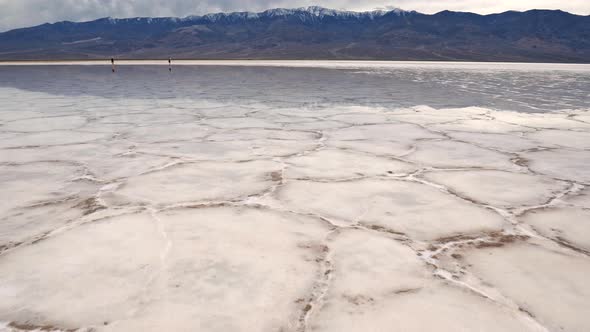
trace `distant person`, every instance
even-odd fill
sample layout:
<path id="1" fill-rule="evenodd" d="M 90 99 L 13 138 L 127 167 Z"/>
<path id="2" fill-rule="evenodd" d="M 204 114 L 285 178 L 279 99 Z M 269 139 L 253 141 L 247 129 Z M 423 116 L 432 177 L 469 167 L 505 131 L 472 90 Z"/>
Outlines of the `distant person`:
<path id="1" fill-rule="evenodd" d="M 172 68 L 171 67 L 171 62 L 172 60 L 170 56 L 168 59 L 169 66 L 169 70 L 170 72 Z"/>
<path id="2" fill-rule="evenodd" d="M 112 70 L 113 74 L 115 71 L 115 62 L 114 58 L 111 58 Z"/>

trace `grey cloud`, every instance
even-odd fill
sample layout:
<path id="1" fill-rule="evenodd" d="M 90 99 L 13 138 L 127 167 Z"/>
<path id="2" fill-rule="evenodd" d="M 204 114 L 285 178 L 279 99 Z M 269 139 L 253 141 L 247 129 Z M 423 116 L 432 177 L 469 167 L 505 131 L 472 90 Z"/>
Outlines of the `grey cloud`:
<path id="1" fill-rule="evenodd" d="M 282 7 L 289 8 L 316 5 L 337 9 L 360 10 L 371 10 L 379 8 L 385 9 L 395 7 L 427 13 L 434 13 L 445 9 L 483 13 L 501 12 L 507 10 L 525 10 L 535 8 L 560 9 L 584 15 L 590 14 L 590 0 L 571 0 L 567 2 L 555 0 L 539 0 L 535 1 L 527 0 L 498 0 L 494 1 L 482 0 L 441 0 L 437 1 L 419 0 L 398 0 L 394 3 L 383 0 L 368 0 L 361 2 L 354 0 L 204 0 L 50 0 L 0 0 L 0 31 L 50 22 L 66 20 L 79 21 L 90 20 L 106 16 L 119 17 L 152 16 L 180 16 L 197 15 L 215 12 L 238 11 L 261 11 L 269 8 Z"/>

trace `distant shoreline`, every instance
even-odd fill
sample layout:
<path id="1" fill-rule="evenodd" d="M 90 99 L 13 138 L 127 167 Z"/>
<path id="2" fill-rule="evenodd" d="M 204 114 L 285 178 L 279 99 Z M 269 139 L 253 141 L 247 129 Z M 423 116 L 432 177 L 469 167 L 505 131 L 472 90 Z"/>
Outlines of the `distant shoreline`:
<path id="1" fill-rule="evenodd" d="M 590 63 L 544 63 L 522 62 L 478 62 L 456 61 L 393 61 L 371 60 L 244 60 L 172 60 L 172 66 L 223 66 L 246 67 L 269 67 L 302 68 L 349 69 L 397 69 L 423 67 L 436 67 L 444 69 L 483 70 L 506 70 L 510 71 L 529 70 L 561 70 L 590 71 Z M 0 67 L 19 66 L 111 66 L 110 58 L 102 60 L 26 60 L 14 61 L 0 60 Z M 168 66 L 168 59 L 142 59 L 132 60 L 127 59 L 123 60 L 115 60 L 115 65 L 120 66 Z"/>
<path id="2" fill-rule="evenodd" d="M 537 64 L 590 65 L 590 62 L 545 62 L 523 61 L 480 61 L 458 60 L 384 60 L 376 59 L 372 60 L 362 59 L 284 59 L 224 59 L 176 59 L 172 58 L 173 63 L 179 64 L 196 63 L 206 63 L 217 62 L 221 63 L 240 62 L 250 62 L 248 63 L 261 62 L 275 63 L 282 62 L 309 62 L 332 63 L 455 63 L 460 64 L 475 63 L 498 64 Z M 110 57 L 102 59 L 34 59 L 14 60 L 0 59 L 0 64 L 25 64 L 48 63 L 61 63 L 65 64 L 76 63 L 102 63 L 110 65 Z M 148 58 L 126 59 L 119 59 L 115 58 L 116 62 L 121 64 L 152 63 L 160 62 L 168 64 L 168 58 Z"/>

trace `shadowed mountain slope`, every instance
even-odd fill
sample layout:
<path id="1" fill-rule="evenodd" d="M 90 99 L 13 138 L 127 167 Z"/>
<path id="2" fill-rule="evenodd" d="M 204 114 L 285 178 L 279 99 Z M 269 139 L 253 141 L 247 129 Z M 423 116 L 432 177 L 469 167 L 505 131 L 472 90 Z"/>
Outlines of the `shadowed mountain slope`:
<path id="1" fill-rule="evenodd" d="M 122 19 L 104 18 L 89 22 L 61 22 L 0 33 L 0 59 L 94 59 L 114 56 L 120 58 L 162 58 L 221 59 L 349 59 L 416 60 L 528 61 L 537 62 L 590 62 L 590 16 L 580 16 L 561 11 L 537 10 L 486 15 L 445 11 L 432 15 L 398 9 L 390 11 L 357 12 L 330 10 L 319 6 L 295 9 L 273 9 L 258 13 L 245 12 L 212 14 L 182 18 L 136 18 Z"/>

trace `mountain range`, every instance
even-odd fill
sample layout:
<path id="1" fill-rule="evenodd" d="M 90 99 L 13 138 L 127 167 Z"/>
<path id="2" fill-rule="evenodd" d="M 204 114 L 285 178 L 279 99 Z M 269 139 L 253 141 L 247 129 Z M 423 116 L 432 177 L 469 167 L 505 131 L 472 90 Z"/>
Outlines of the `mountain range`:
<path id="1" fill-rule="evenodd" d="M 61 22 L 13 30 L 0 33 L 0 60 L 65 59 L 101 59 L 113 57 L 125 59 L 152 59 L 172 57 L 176 59 L 318 59 L 494 61 L 553 62 L 590 62 L 590 16 L 581 16 L 557 10 L 532 10 L 524 12 L 510 11 L 498 14 L 482 15 L 465 12 L 443 11 L 432 15 L 398 9 L 386 11 L 357 12 L 333 10 L 320 7 L 309 7 L 294 9 L 273 9 L 258 13 L 248 12 L 221 13 L 181 18 L 104 18 L 87 22 Z"/>

